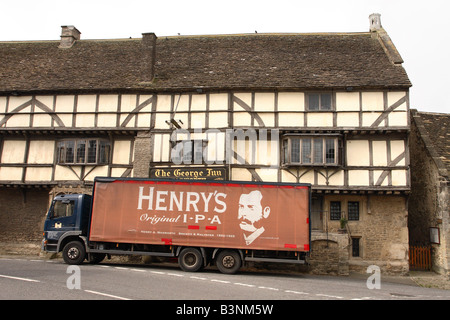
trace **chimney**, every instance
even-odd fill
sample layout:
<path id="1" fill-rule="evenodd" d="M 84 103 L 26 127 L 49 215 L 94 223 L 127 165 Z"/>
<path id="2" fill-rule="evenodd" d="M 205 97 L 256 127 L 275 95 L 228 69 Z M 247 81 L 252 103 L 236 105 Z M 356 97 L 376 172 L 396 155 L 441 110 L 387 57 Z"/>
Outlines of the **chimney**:
<path id="1" fill-rule="evenodd" d="M 147 84 L 152 82 L 154 77 L 154 71 L 156 55 L 156 44 L 157 36 L 153 33 L 142 33 L 142 48 L 144 67 L 142 70 L 142 80 L 143 80 L 142 84 Z"/>
<path id="2" fill-rule="evenodd" d="M 377 13 L 374 13 L 369 16 L 370 24 L 370 31 L 373 32 L 382 29 L 381 22 L 381 14 Z"/>
<path id="3" fill-rule="evenodd" d="M 81 33 L 78 29 L 73 26 L 62 26 L 61 40 L 60 43 L 59 48 L 70 48 L 72 47 L 76 40 L 80 40 L 80 37 Z"/>

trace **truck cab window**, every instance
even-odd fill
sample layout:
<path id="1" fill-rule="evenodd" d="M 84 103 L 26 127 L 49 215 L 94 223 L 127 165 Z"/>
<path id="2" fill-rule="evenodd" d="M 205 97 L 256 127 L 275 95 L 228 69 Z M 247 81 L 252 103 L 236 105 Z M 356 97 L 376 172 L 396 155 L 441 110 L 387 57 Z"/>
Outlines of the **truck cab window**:
<path id="1" fill-rule="evenodd" d="M 71 216 L 73 215 L 74 207 L 74 201 L 64 200 L 62 201 L 55 201 L 53 205 L 53 211 L 51 215 L 52 218 L 66 217 Z"/>

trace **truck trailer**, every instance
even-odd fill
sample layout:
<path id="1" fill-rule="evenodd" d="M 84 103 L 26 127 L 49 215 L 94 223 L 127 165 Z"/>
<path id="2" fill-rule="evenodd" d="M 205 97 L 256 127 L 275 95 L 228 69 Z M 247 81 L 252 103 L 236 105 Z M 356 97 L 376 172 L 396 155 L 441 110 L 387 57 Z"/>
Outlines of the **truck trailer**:
<path id="1" fill-rule="evenodd" d="M 86 260 L 91 263 L 99 263 L 108 255 L 142 255 L 177 258 L 182 271 L 194 272 L 214 263 L 220 272 L 231 274 L 237 272 L 246 261 L 264 262 L 304 263 L 310 249 L 310 208 L 311 186 L 306 184 L 222 181 L 172 180 L 96 177 L 92 195 L 84 194 L 57 195 L 52 201 L 44 226 L 43 250 L 47 252 L 61 252 L 65 262 L 69 264 L 81 264 Z"/>

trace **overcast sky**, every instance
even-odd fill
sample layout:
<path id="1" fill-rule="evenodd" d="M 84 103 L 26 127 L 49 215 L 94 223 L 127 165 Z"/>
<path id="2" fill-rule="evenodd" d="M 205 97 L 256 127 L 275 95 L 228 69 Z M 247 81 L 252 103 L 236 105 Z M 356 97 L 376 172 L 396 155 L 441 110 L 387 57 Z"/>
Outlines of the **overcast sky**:
<path id="1" fill-rule="evenodd" d="M 82 39 L 138 38 L 145 32 L 154 32 L 157 36 L 219 34 L 252 33 L 298 33 L 321 32 L 365 32 L 369 30 L 369 15 L 375 12 L 380 13 L 382 25 L 388 33 L 405 61 L 404 66 L 413 85 L 410 92 L 411 107 L 420 111 L 450 113 L 450 104 L 447 95 L 449 91 L 450 51 L 449 20 L 450 0 L 322 0 L 308 1 L 298 0 L 174 0 L 129 0 L 125 1 L 111 0 L 76 0 L 72 1 L 50 0 L 0 0 L 1 7 L 0 30 L 0 41 L 21 40 L 59 40 L 62 25 L 74 25 L 82 34 Z"/>

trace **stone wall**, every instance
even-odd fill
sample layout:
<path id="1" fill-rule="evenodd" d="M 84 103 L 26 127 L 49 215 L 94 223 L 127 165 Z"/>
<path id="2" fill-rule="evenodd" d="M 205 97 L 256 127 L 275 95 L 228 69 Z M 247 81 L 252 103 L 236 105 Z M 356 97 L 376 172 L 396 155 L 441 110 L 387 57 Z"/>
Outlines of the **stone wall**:
<path id="1" fill-rule="evenodd" d="M 18 253 L 22 252 L 27 253 L 39 253 L 39 248 L 42 238 L 43 227 L 49 203 L 49 190 L 43 189 L 7 188 L 0 188 L 0 253 Z"/>
<path id="2" fill-rule="evenodd" d="M 432 244 L 432 267 L 434 271 L 442 274 L 446 274 L 450 273 L 450 245 L 448 242 L 450 238 L 450 221 L 448 207 L 450 199 L 448 178 L 443 175 L 444 167 L 434 148 L 432 140 L 434 138 L 428 134 L 419 115 L 414 115 L 411 127 L 410 142 L 411 164 L 411 178 L 412 190 L 409 202 L 409 235 L 411 244 L 430 245 L 430 227 L 438 227 L 440 231 L 440 244 Z"/>

